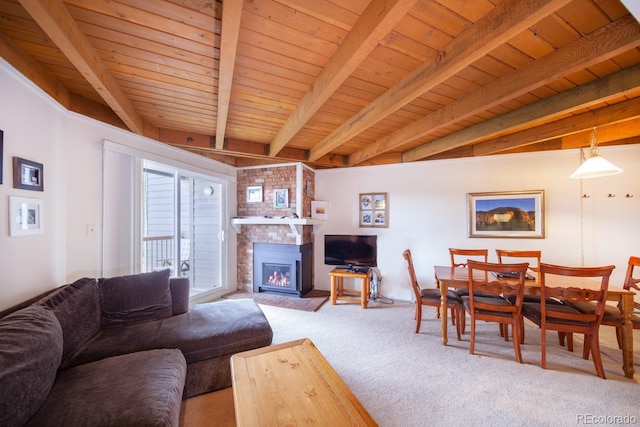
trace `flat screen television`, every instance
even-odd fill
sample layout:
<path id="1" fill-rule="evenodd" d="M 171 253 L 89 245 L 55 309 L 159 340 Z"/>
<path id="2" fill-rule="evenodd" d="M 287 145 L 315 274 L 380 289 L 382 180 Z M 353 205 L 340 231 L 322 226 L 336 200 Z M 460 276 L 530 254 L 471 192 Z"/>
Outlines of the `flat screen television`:
<path id="1" fill-rule="evenodd" d="M 325 238 L 325 264 L 353 268 L 373 267 L 377 266 L 377 235 L 342 235 L 328 234 L 324 236 Z"/>

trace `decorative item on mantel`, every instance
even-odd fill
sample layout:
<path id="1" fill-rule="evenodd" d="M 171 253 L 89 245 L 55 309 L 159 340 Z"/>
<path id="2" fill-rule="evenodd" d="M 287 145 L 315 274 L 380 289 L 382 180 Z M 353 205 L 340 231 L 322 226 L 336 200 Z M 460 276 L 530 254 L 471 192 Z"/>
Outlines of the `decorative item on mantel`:
<path id="1" fill-rule="evenodd" d="M 593 128 L 590 141 L 589 156 L 590 157 L 585 160 L 583 148 L 580 148 L 580 152 L 581 160 L 584 160 L 580 167 L 569 177 L 575 179 L 602 177 L 621 173 L 623 170 L 603 158 L 599 156 L 597 147 L 596 132 L 596 128 Z"/>

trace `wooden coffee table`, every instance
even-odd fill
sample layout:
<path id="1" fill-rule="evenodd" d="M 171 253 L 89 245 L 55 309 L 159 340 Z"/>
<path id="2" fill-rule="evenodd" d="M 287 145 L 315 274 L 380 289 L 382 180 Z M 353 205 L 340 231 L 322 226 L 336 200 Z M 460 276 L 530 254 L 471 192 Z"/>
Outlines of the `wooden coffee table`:
<path id="1" fill-rule="evenodd" d="M 237 426 L 267 426 L 290 425 L 338 426 L 346 425 L 363 426 L 378 426 L 375 421 L 314 345 L 308 338 L 235 354 L 231 358 L 234 403 Z"/>

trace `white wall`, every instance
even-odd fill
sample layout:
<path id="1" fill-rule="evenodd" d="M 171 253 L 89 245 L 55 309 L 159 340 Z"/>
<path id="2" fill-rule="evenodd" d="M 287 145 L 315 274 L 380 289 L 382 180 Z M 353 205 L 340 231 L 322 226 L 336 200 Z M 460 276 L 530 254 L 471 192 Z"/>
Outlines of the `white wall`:
<path id="1" fill-rule="evenodd" d="M 129 146 L 162 151 L 173 150 L 175 162 L 185 162 L 189 156 L 199 157 L 199 167 L 211 173 L 231 175 L 234 181 L 229 188 L 231 215 L 236 211 L 235 169 L 221 163 L 175 149 L 151 140 L 70 112 L 60 106 L 0 58 L 0 92 L 4 101 L 0 104 L 0 127 L 4 132 L 4 148 L 2 182 L 0 186 L 0 269 L 2 276 L 0 283 L 0 310 L 50 289 L 83 277 L 100 277 L 102 273 L 102 232 L 103 201 L 102 141 L 106 139 Z M 34 197 L 44 201 L 44 234 L 24 237 L 9 237 L 8 214 L 9 196 Z M 44 192 L 13 189 L 12 162 L 13 155 L 44 164 Z M 235 288 L 235 234 L 227 230 L 226 235 L 230 237 L 229 245 L 231 249 L 227 265 Z M 87 233 L 87 225 L 96 225 L 96 233 Z M 118 197 L 108 204 L 119 204 Z"/>
<path id="2" fill-rule="evenodd" d="M 599 148 L 601 155 L 626 171 L 618 175 L 581 181 L 570 179 L 569 175 L 580 165 L 579 150 L 569 150 L 463 159 L 420 162 L 408 164 L 316 171 L 316 199 L 330 201 L 330 221 L 316 229 L 315 244 L 315 288 L 330 290 L 328 272 L 332 268 L 323 264 L 323 234 L 378 234 L 378 267 L 383 278 L 379 292 L 387 298 L 409 301 L 413 298 L 405 262 L 401 254 L 404 249 L 411 249 L 421 287 L 434 286 L 433 265 L 449 265 L 448 247 L 490 248 L 490 261 L 497 261 L 494 249 L 541 249 L 544 262 L 577 266 L 584 265 L 616 264 L 611 284 L 621 286 L 629 256 L 640 254 L 640 145 Z M 545 190 L 546 235 L 545 239 L 497 238 L 468 238 L 467 192 Z M 359 193 L 387 191 L 389 206 L 389 228 L 358 228 Z M 583 193 L 591 195 L 586 199 L 580 198 Z M 635 196 L 626 199 L 626 193 Z"/>

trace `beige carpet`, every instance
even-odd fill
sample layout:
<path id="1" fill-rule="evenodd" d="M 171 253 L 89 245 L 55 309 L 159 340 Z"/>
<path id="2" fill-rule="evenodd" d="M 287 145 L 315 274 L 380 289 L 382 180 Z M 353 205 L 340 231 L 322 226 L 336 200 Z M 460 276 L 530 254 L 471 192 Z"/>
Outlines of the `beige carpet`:
<path id="1" fill-rule="evenodd" d="M 272 293 L 252 293 L 244 291 L 238 291 L 224 296 L 224 298 L 234 299 L 247 298 L 252 298 L 259 304 L 304 311 L 314 312 L 327 301 L 330 295 L 329 291 L 317 290 L 313 289 L 302 297 Z"/>
<path id="2" fill-rule="evenodd" d="M 617 348 L 613 327 L 602 327 L 601 338 L 604 367 L 607 381 L 596 376 L 592 361 L 581 359 L 582 343 L 577 338 L 574 354 L 558 346 L 555 333 L 548 336 L 548 370 L 540 367 L 540 331 L 532 325 L 526 326 L 526 341 L 522 348 L 524 364 L 516 363 L 512 344 L 500 338 L 495 324 L 479 323 L 477 330 L 476 355 L 469 354 L 469 335 L 464 335 L 462 341 L 457 341 L 454 331 L 450 327 L 449 346 L 442 346 L 440 340 L 440 321 L 434 318 L 434 310 L 426 309 L 420 334 L 414 334 L 413 304 L 402 302 L 387 304 L 372 302 L 369 309 L 363 311 L 358 304 L 340 302 L 336 305 L 324 304 L 315 313 L 261 305 L 274 330 L 274 344 L 306 337 L 310 338 L 380 426 L 406 427 L 417 426 L 567 426 L 587 424 L 587 420 L 613 420 L 605 417 L 635 417 L 635 424 L 640 423 L 640 409 L 638 405 L 640 393 L 640 331 L 634 330 L 636 375 L 634 380 L 625 378 L 622 371 L 621 351 Z M 223 424 L 223 417 L 229 406 L 229 399 L 220 411 L 213 406 L 221 399 L 217 396 L 200 396 L 201 408 L 194 410 L 197 402 L 190 398 L 184 405 L 194 404 L 183 413 L 183 420 L 193 420 L 198 414 L 221 421 L 181 424 L 191 427 Z M 613 424 L 600 421 L 600 426 Z"/>

